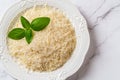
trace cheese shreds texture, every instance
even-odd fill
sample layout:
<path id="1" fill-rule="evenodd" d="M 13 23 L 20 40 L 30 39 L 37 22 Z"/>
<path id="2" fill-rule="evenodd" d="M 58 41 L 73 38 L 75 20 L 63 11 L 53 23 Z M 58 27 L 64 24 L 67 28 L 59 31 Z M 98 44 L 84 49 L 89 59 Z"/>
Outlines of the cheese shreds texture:
<path id="1" fill-rule="evenodd" d="M 76 41 L 75 32 L 73 27 L 71 23 L 67 17 L 65 16 L 63 12 L 58 9 L 52 7 L 46 6 L 35 6 L 35 7 L 28 9 L 19 14 L 11 23 L 9 30 L 13 29 L 14 28 L 23 28 L 20 21 L 20 16 L 24 16 L 26 18 L 31 22 L 34 19 L 40 17 L 49 17 L 51 21 L 50 22 L 50 23 L 46 28 L 41 31 L 35 32 L 34 30 L 34 36 L 32 42 L 29 44 L 28 45 L 25 39 L 26 38 L 24 38 L 20 40 L 16 40 L 8 39 L 8 48 L 11 56 L 17 60 L 21 65 L 25 66 L 28 70 L 39 71 L 41 72 L 46 71 L 52 71 L 57 69 L 61 67 L 68 61 L 71 56 L 73 51 L 74 51 L 76 45 Z"/>

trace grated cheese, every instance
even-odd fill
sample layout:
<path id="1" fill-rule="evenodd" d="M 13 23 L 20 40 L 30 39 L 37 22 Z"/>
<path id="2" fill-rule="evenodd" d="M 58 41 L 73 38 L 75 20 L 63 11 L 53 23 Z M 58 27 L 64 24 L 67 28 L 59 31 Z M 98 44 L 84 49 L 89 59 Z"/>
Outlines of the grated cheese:
<path id="1" fill-rule="evenodd" d="M 10 26 L 10 30 L 14 28 L 22 28 L 21 22 L 20 21 L 20 17 L 21 15 L 25 17 L 30 21 L 38 17 L 50 17 L 51 20 L 50 23 L 44 30 L 37 32 L 34 31 L 34 36 L 32 41 L 31 44 L 27 44 L 25 40 L 26 39 L 16 40 L 8 39 L 8 45 L 9 51 L 11 56 L 17 60 L 20 64 L 24 66 L 28 69 L 30 70 L 43 72 L 44 71 L 52 71 L 57 69 L 61 67 L 65 64 L 72 54 L 73 51 L 76 45 L 76 41 L 75 32 L 73 27 L 71 23 L 67 17 L 65 16 L 63 12 L 58 9 L 52 7 L 46 6 L 33 6 L 35 7 L 26 10 L 19 14 L 12 22 Z"/>

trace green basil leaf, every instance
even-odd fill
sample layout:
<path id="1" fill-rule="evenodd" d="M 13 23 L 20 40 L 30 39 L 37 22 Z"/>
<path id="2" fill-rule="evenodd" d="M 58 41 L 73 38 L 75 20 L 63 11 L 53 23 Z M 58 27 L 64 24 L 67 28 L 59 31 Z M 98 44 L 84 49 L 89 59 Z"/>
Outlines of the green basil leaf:
<path id="1" fill-rule="evenodd" d="M 31 29 L 26 29 L 25 32 L 25 37 L 28 44 L 30 44 L 33 38 L 33 34 Z"/>
<path id="2" fill-rule="evenodd" d="M 12 39 L 17 40 L 21 39 L 25 37 L 25 30 L 21 28 L 16 28 L 14 29 L 8 33 L 8 37 Z"/>
<path id="3" fill-rule="evenodd" d="M 21 23 L 24 28 L 29 29 L 31 25 L 27 19 L 25 17 L 21 16 Z"/>
<path id="4" fill-rule="evenodd" d="M 49 24 L 50 20 L 50 18 L 46 17 L 39 17 L 41 18 L 37 18 L 33 20 L 31 24 L 31 28 L 36 31 L 38 31 L 42 30 Z"/>

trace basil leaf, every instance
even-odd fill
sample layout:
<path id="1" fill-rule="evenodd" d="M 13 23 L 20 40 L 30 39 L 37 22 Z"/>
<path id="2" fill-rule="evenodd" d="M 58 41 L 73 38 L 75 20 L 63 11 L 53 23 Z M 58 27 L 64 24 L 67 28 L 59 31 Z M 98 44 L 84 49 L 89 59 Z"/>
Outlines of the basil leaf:
<path id="1" fill-rule="evenodd" d="M 46 17 L 39 17 L 41 18 L 37 18 L 33 20 L 31 24 L 31 28 L 36 31 L 38 31 L 42 30 L 49 24 L 50 20 L 50 18 Z"/>
<path id="2" fill-rule="evenodd" d="M 8 37 L 12 39 L 17 40 L 21 39 L 25 37 L 25 30 L 20 28 L 16 28 L 14 29 L 8 33 Z"/>
<path id="3" fill-rule="evenodd" d="M 31 29 L 26 29 L 25 32 L 25 37 L 28 44 L 30 44 L 33 38 L 33 34 Z"/>
<path id="4" fill-rule="evenodd" d="M 24 28 L 29 29 L 31 25 L 30 24 L 29 22 L 25 17 L 21 16 L 21 23 Z"/>

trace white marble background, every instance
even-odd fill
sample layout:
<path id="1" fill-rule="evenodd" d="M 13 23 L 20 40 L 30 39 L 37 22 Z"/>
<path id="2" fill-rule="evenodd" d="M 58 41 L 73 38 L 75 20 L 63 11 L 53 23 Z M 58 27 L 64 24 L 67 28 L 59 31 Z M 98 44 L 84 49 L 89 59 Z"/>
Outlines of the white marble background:
<path id="1" fill-rule="evenodd" d="M 91 36 L 91 40 L 92 42 L 90 47 L 91 49 L 92 50 L 88 52 L 92 55 L 94 51 L 94 56 L 93 56 L 89 59 L 89 63 L 88 63 L 84 66 L 84 69 L 80 70 L 74 75 L 68 79 L 66 80 L 120 80 L 120 0 L 70 0 L 71 2 L 75 4 L 84 16 L 88 22 L 88 26 Z M 10 6 L 19 1 L 20 0 L 0 0 L 0 21 L 5 12 Z M 4 68 L 0 61 L 0 80 L 15 80 L 7 74 L 4 70 Z M 94 44 L 94 48 L 93 46 Z"/>

